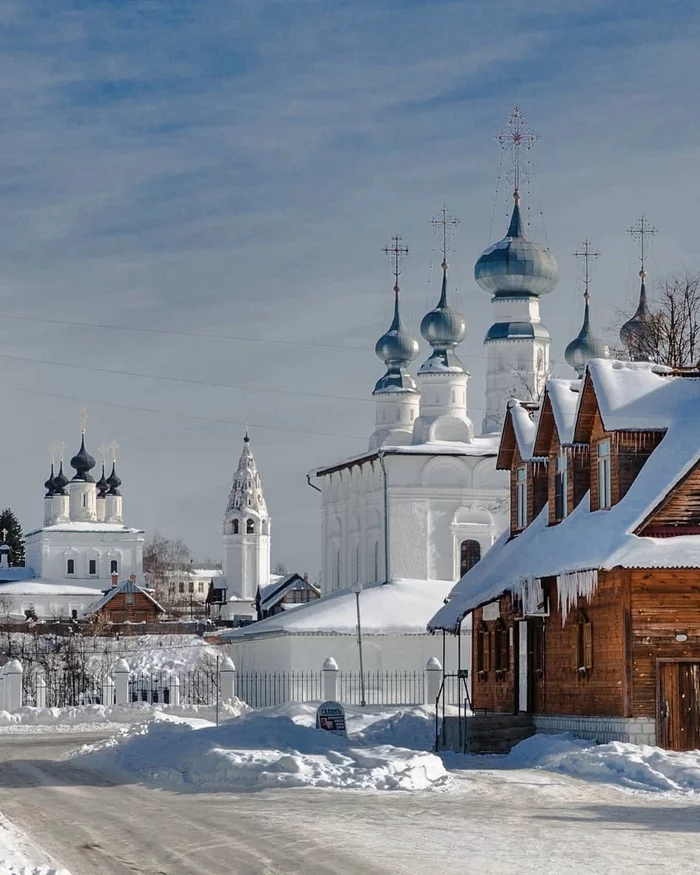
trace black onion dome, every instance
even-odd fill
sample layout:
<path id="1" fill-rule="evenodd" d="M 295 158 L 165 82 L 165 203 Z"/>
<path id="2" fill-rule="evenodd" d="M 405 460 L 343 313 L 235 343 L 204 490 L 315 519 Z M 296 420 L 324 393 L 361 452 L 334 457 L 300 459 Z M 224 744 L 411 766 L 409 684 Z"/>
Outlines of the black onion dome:
<path id="1" fill-rule="evenodd" d="M 54 480 L 55 476 L 54 471 L 54 465 L 52 462 L 51 466 L 51 470 L 49 478 L 45 481 L 44 486 L 47 491 L 45 497 L 46 498 L 51 498 L 55 495 L 54 488 Z"/>
<path id="2" fill-rule="evenodd" d="M 94 482 L 94 479 L 89 472 L 95 467 L 96 463 L 95 459 L 87 452 L 85 445 L 84 434 L 81 440 L 81 445 L 79 451 L 70 461 L 70 465 L 76 472 L 73 481 Z"/>
<path id="3" fill-rule="evenodd" d="M 122 493 L 118 492 L 122 482 L 116 472 L 116 465 L 114 462 L 110 476 L 107 478 L 106 483 L 109 487 L 109 495 L 114 496 L 118 496 Z"/>
<path id="4" fill-rule="evenodd" d="M 65 489 L 69 482 L 68 478 L 65 475 L 63 469 L 63 462 L 60 463 L 59 471 L 53 481 L 53 485 L 54 495 L 66 495 Z"/>
<path id="5" fill-rule="evenodd" d="M 97 498 L 104 499 L 109 489 L 109 484 L 105 476 L 105 467 L 103 462 L 101 476 L 99 480 L 96 485 L 97 489 Z"/>

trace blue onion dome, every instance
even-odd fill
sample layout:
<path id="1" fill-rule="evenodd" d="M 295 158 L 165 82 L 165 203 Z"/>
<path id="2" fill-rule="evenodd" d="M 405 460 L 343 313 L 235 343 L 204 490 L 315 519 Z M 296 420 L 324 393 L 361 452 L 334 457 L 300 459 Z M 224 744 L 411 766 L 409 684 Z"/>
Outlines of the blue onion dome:
<path id="1" fill-rule="evenodd" d="M 97 498 L 102 499 L 106 498 L 107 493 L 110 487 L 108 482 L 105 476 L 105 468 L 104 461 L 102 465 L 101 476 L 99 480 L 96 485 L 97 491 Z"/>
<path id="2" fill-rule="evenodd" d="M 528 239 L 525 233 L 520 211 L 520 199 L 517 189 L 514 193 L 514 207 L 507 235 L 500 241 L 485 250 L 477 261 L 474 270 L 475 280 L 484 291 L 493 296 L 500 297 L 509 297 L 518 296 L 537 297 L 551 292 L 558 284 L 558 267 L 555 258 L 547 247 Z"/>
<path id="3" fill-rule="evenodd" d="M 54 480 L 55 476 L 54 471 L 54 465 L 52 461 L 51 465 L 51 469 L 49 478 L 44 482 L 44 487 L 47 491 L 44 498 L 51 498 L 55 495 L 54 488 Z"/>
<path id="4" fill-rule="evenodd" d="M 394 287 L 395 299 L 393 320 L 387 332 L 378 339 L 375 348 L 375 353 L 387 366 L 387 372 L 375 385 L 374 393 L 403 391 L 404 392 L 416 392 L 416 385 L 414 380 L 404 367 L 418 356 L 419 348 L 418 342 L 403 327 L 400 314 L 399 299 L 399 287 L 397 283 Z"/>
<path id="5" fill-rule="evenodd" d="M 579 377 L 583 376 L 587 362 L 595 358 L 609 358 L 609 349 L 607 345 L 593 334 L 590 324 L 589 294 L 585 294 L 584 320 L 580 331 L 576 338 L 569 343 L 565 350 L 565 358 L 568 364 L 575 370 Z"/>
<path id="6" fill-rule="evenodd" d="M 63 469 L 63 463 L 61 460 L 59 468 L 59 471 L 53 481 L 53 489 L 55 495 L 66 495 L 66 488 L 69 482 L 68 478 L 65 475 Z"/>
<path id="7" fill-rule="evenodd" d="M 633 316 L 622 325 L 619 334 L 620 340 L 630 353 L 633 358 L 643 358 L 651 339 L 649 335 L 651 329 L 652 317 L 648 305 L 645 282 L 647 272 L 642 269 L 639 273 L 641 283 L 638 307 Z"/>
<path id="8" fill-rule="evenodd" d="M 109 496 L 120 496 L 119 488 L 122 484 L 122 481 L 116 473 L 116 463 L 113 464 L 111 473 L 106 482 L 109 487 Z"/>
<path id="9" fill-rule="evenodd" d="M 399 288 L 395 285 L 395 303 L 393 320 L 387 332 L 378 339 L 375 348 L 375 354 L 388 365 L 393 363 L 400 364 L 406 364 L 413 360 L 417 357 L 419 350 L 418 342 L 403 328 L 399 308 Z"/>
<path id="10" fill-rule="evenodd" d="M 76 472 L 73 478 L 73 481 L 94 482 L 94 479 L 89 472 L 95 467 L 96 463 L 95 459 L 88 453 L 85 447 L 84 434 L 81 439 L 81 446 L 77 454 L 71 459 L 70 464 Z"/>

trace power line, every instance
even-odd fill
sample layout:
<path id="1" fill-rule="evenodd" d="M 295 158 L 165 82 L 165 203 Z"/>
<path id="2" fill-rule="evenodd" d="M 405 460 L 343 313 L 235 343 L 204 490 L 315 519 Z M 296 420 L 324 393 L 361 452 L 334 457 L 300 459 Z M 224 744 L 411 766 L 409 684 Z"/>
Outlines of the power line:
<path id="1" fill-rule="evenodd" d="M 113 408 L 178 418 L 184 418 L 211 423 L 241 426 L 245 425 L 246 421 L 236 421 L 203 416 L 194 414 L 180 413 L 117 403 L 38 390 L 0 384 L 0 389 L 6 389 L 10 391 L 23 392 L 53 398 L 72 401 L 83 404 L 99 405 Z M 365 441 L 367 437 L 352 435 L 306 430 L 258 424 L 248 422 L 247 424 L 256 429 L 306 435 L 338 438 Z"/>
<path id="2" fill-rule="evenodd" d="M 345 396 L 262 387 L 253 387 L 236 384 L 229 384 L 164 375 L 151 374 L 120 369 L 113 369 L 88 365 L 81 365 L 0 353 L 0 358 L 30 363 L 102 373 L 151 379 L 171 382 L 255 392 L 272 393 L 324 399 L 368 403 L 372 399 L 353 396 Z"/>

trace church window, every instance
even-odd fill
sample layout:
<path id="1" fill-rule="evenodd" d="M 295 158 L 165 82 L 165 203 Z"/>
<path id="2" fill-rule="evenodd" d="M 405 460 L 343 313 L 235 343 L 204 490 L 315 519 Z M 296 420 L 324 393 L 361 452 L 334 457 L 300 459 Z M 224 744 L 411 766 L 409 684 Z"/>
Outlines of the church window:
<path id="1" fill-rule="evenodd" d="M 68 559 L 66 565 L 66 574 L 71 575 L 75 573 L 75 561 L 72 559 Z"/>
<path id="2" fill-rule="evenodd" d="M 179 584 L 179 593 L 182 594 L 185 592 L 185 583 L 182 581 L 180 581 Z"/>
<path id="3" fill-rule="evenodd" d="M 85 494 L 84 493 L 82 497 L 83 501 L 83 506 L 84 508 L 87 507 L 87 495 Z"/>
<path id="4" fill-rule="evenodd" d="M 204 584 L 203 582 L 199 582 L 198 585 L 198 591 L 201 595 L 204 591 Z"/>
<path id="5" fill-rule="evenodd" d="M 341 557 L 340 548 L 339 546 L 335 548 L 333 573 L 334 583 L 335 589 L 340 589 L 341 581 L 340 583 L 341 573 Z"/>
<path id="6" fill-rule="evenodd" d="M 90 559 L 88 565 L 88 573 L 91 575 L 97 575 L 97 563 L 95 559 Z"/>
<path id="7" fill-rule="evenodd" d="M 118 561 L 116 560 L 111 560 L 110 563 L 110 573 L 113 574 L 118 573 Z"/>
<path id="8" fill-rule="evenodd" d="M 189 593 L 193 593 L 194 591 L 194 582 L 192 581 L 191 580 L 188 584 L 188 591 Z"/>
<path id="9" fill-rule="evenodd" d="M 598 509 L 606 509 L 611 507 L 611 465 L 610 442 L 609 438 L 598 442 L 597 449 L 598 460 L 597 464 L 598 482 Z"/>
<path id="10" fill-rule="evenodd" d="M 237 535 L 238 533 L 239 535 L 239 521 L 235 518 L 232 522 L 232 533 Z"/>
<path id="11" fill-rule="evenodd" d="M 527 525 L 527 468 L 523 466 L 517 469 L 516 478 L 516 513 L 517 529 L 524 529 Z"/>
<path id="12" fill-rule="evenodd" d="M 557 464 L 555 478 L 555 519 L 558 521 L 563 520 L 567 515 L 568 508 L 567 503 L 568 476 L 566 451 L 561 449 L 557 460 Z"/>
<path id="13" fill-rule="evenodd" d="M 248 519 L 246 523 L 246 530 L 247 534 L 254 534 L 255 532 L 255 527 L 254 522 L 252 519 Z"/>
<path id="14" fill-rule="evenodd" d="M 373 575 L 375 581 L 379 581 L 379 542 L 375 540 L 373 551 Z"/>
<path id="15" fill-rule="evenodd" d="M 464 540 L 460 546 L 460 577 L 467 573 L 481 558 L 481 547 L 479 542 L 474 540 Z"/>
<path id="16" fill-rule="evenodd" d="M 71 619 L 76 620 L 78 619 L 78 613 L 76 609 L 72 609 L 71 612 Z"/>
<path id="17" fill-rule="evenodd" d="M 508 672 L 510 665 L 509 640 L 509 632 L 503 620 L 499 618 L 495 623 L 494 632 L 494 667 L 497 672 Z"/>

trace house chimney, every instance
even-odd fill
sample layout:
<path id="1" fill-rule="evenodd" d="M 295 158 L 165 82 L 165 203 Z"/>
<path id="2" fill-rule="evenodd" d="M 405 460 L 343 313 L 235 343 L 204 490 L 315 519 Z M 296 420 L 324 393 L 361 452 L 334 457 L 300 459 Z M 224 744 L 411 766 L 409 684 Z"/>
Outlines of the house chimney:
<path id="1" fill-rule="evenodd" d="M 308 583 L 309 582 L 308 573 L 304 573 L 303 577 L 303 581 L 306 583 Z"/>
<path id="2" fill-rule="evenodd" d="M 137 577 L 135 574 L 131 574 L 129 579 L 132 583 L 136 583 Z"/>
<path id="3" fill-rule="evenodd" d="M 118 574 L 116 573 L 112 573 L 111 576 L 111 584 L 112 588 L 114 588 L 118 586 Z"/>

